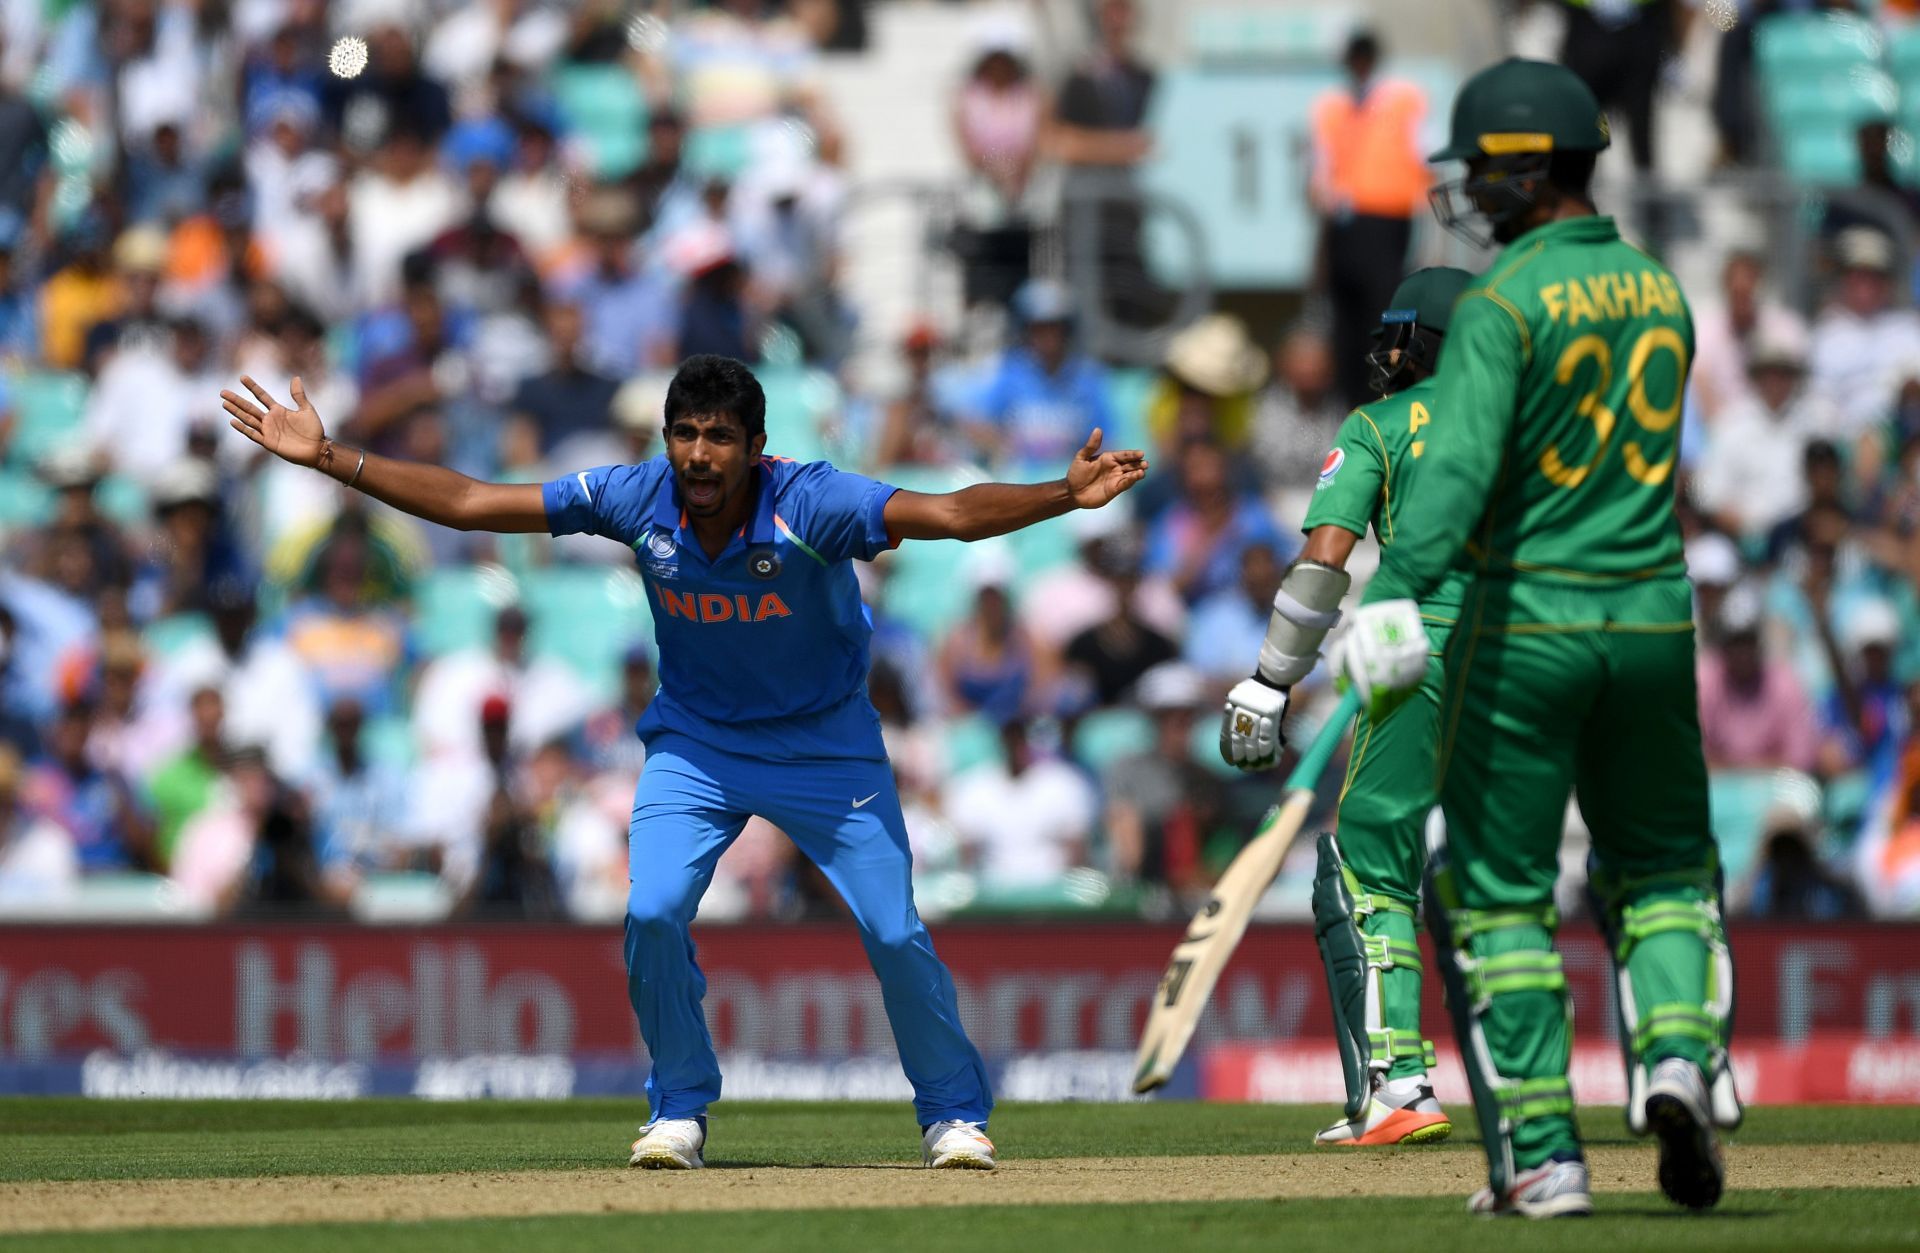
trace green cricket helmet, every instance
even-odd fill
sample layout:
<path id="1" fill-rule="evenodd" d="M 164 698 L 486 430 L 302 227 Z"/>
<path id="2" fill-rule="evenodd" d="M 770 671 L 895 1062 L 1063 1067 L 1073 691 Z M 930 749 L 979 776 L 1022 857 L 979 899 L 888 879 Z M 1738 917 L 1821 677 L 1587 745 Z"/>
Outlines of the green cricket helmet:
<path id="1" fill-rule="evenodd" d="M 1429 193 L 1437 218 L 1449 229 L 1477 244 L 1511 240 L 1521 232 L 1521 222 L 1535 201 L 1555 153 L 1596 153 L 1610 146 L 1609 123 L 1592 92 L 1576 74 L 1559 64 L 1510 58 L 1478 72 L 1463 85 L 1454 102 L 1448 144 L 1428 157 L 1432 163 L 1460 160 L 1470 163 L 1466 178 L 1438 184 Z M 1485 229 L 1469 224 L 1475 213 L 1486 221 Z"/>
<path id="2" fill-rule="evenodd" d="M 1452 267 L 1430 267 L 1412 272 L 1399 284 L 1374 333 L 1375 349 L 1366 355 L 1370 387 L 1382 396 L 1402 389 L 1432 374 L 1437 367 L 1440 349 L 1454 305 L 1474 277 L 1467 271 Z"/>

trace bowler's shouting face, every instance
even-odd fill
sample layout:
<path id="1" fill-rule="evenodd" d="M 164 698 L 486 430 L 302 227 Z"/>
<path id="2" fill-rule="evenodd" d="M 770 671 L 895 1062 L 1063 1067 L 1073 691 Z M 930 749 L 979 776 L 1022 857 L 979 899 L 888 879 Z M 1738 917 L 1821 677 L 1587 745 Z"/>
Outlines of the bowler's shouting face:
<path id="1" fill-rule="evenodd" d="M 732 414 L 684 414 L 665 426 L 666 453 L 674 472 L 681 500 L 689 515 L 706 517 L 721 514 L 745 490 L 751 468 L 757 463 L 765 443 L 764 433 L 749 440 L 743 423 Z"/>

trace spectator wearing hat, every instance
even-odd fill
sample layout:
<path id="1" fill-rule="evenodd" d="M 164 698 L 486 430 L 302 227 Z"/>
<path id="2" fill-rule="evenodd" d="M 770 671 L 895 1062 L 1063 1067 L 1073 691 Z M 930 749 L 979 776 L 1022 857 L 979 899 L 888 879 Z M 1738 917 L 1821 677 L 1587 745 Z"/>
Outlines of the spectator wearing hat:
<path id="1" fill-rule="evenodd" d="M 1111 871 L 1119 881 L 1165 885 L 1183 900 L 1211 883 L 1206 846 L 1235 823 L 1230 788 L 1193 758 L 1192 744 L 1196 718 L 1210 702 L 1206 677 L 1179 661 L 1168 661 L 1141 675 L 1133 699 L 1153 721 L 1154 739 L 1148 751 L 1122 756 L 1107 769 L 1104 785 Z"/>
<path id="2" fill-rule="evenodd" d="M 1722 266 L 1720 298 L 1704 302 L 1695 312 L 1696 348 L 1689 380 L 1693 399 L 1710 430 L 1721 414 L 1753 393 L 1751 350 L 1758 342 L 1775 345 L 1800 342 L 1803 374 L 1807 329 L 1803 318 L 1768 291 L 1764 254 L 1742 246 L 1731 251 Z"/>
<path id="3" fill-rule="evenodd" d="M 1161 374 L 1147 403 L 1147 427 L 1163 457 L 1186 444 L 1205 440 L 1236 451 L 1248 443 L 1256 394 L 1268 379 L 1267 357 L 1251 340 L 1242 321 L 1232 315 L 1215 313 L 1207 316 L 1175 335 L 1167 347 Z"/>
<path id="4" fill-rule="evenodd" d="M 1779 922 L 1826 922 L 1864 918 L 1866 911 L 1861 892 L 1842 875 L 1822 862 L 1815 849 L 1822 824 L 1816 806 L 1792 802 L 1775 804 L 1763 820 L 1761 854 L 1746 880 L 1731 891 L 1734 912 L 1747 917 Z"/>
<path id="5" fill-rule="evenodd" d="M 1738 546 L 1724 534 L 1708 530 L 1687 541 L 1684 552 L 1687 574 L 1694 591 L 1694 623 L 1701 638 L 1706 638 L 1720 618 L 1720 613 L 1727 595 L 1743 576 L 1743 564 Z"/>
<path id="6" fill-rule="evenodd" d="M 1835 407 L 1843 425 L 1838 433 L 1850 440 L 1886 417 L 1897 380 L 1890 375 L 1897 365 L 1920 356 L 1920 317 L 1913 309 L 1893 307 L 1896 255 L 1893 242 L 1884 234 L 1869 227 L 1850 227 L 1836 235 L 1832 250 L 1837 276 L 1831 299 L 1814 324 L 1810 354 L 1810 386 Z"/>
<path id="7" fill-rule="evenodd" d="M 1762 605 L 1758 593 L 1742 587 L 1727 597 L 1710 644 L 1700 652 L 1697 667 L 1701 728 L 1706 759 L 1711 769 L 1791 769 L 1810 773 L 1816 766 L 1818 739 L 1813 708 L 1790 664 L 1768 657 L 1762 638 Z"/>
<path id="8" fill-rule="evenodd" d="M 581 307 L 583 318 L 582 358 L 589 367 L 611 378 L 625 378 L 644 368 L 672 363 L 678 341 L 679 277 L 663 267 L 642 267 L 637 256 L 638 211 L 630 191 L 618 186 L 603 186 L 590 191 L 581 203 L 576 219 L 577 231 L 585 246 L 582 269 L 555 282 L 554 294 Z"/>
<path id="9" fill-rule="evenodd" d="M 1035 744 L 1024 720 L 1015 714 L 1000 716 L 1000 756 L 962 771 L 949 780 L 941 804 L 960 842 L 962 859 L 987 892 L 1056 888 L 1069 870 L 1086 866 L 1100 806 L 1092 786 L 1077 768 Z"/>
<path id="10" fill-rule="evenodd" d="M 49 452 L 36 466 L 37 475 L 55 495 L 49 530 L 78 536 L 92 552 L 92 565 L 103 582 L 123 586 L 130 578 L 131 568 L 128 538 L 117 524 L 99 510 L 96 490 L 102 478 L 103 457 L 97 456 L 86 443 L 66 443 Z"/>
<path id="11" fill-rule="evenodd" d="M 1335 378 L 1348 409 L 1372 399 L 1365 362 L 1370 336 L 1404 274 L 1414 217 L 1424 212 L 1431 175 L 1417 141 L 1427 107 L 1424 93 L 1410 82 L 1376 76 L 1382 49 L 1375 33 L 1361 30 L 1350 38 L 1342 59 L 1348 82 L 1323 92 L 1312 107 L 1313 169 L 1309 195 L 1321 220 L 1321 248 L 1326 291 L 1331 303 Z"/>
<path id="12" fill-rule="evenodd" d="M 1804 333 L 1781 326 L 1757 333 L 1748 354 L 1751 393 L 1730 403 L 1709 432 L 1707 446 L 1697 466 L 1693 482 L 1694 502 L 1730 534 L 1756 541 L 1803 508 L 1807 501 L 1802 463 L 1807 444 L 1835 428 L 1837 418 L 1824 398 L 1803 387 L 1807 370 L 1807 347 Z"/>
<path id="13" fill-rule="evenodd" d="M 156 864 L 152 821 L 126 778 L 96 765 L 87 751 L 94 717 L 91 703 L 81 698 L 64 704 L 47 728 L 43 751 L 27 774 L 20 793 L 29 812 L 57 823 L 72 837 L 82 874 L 142 869 Z"/>
<path id="14" fill-rule="evenodd" d="M 209 682 L 194 690 L 189 699 L 189 740 L 184 748 L 159 766 L 146 781 L 145 794 L 156 821 L 156 846 L 161 864 L 171 866 L 182 830 L 188 821 L 212 804 L 228 763 L 230 742 L 225 725 L 225 700 L 219 685 Z"/>
<path id="15" fill-rule="evenodd" d="M 265 95 L 249 111 L 249 130 L 255 134 L 243 155 L 248 184 L 254 194 L 253 228 L 266 240 L 278 240 L 303 211 L 299 199 L 313 188 L 332 182 L 339 169 L 333 156 L 315 147 L 313 142 L 320 118 L 317 104 L 311 95 L 295 90 L 284 90 Z"/>
<path id="16" fill-rule="evenodd" d="M 19 750 L 0 740 L 0 912 L 11 906 L 52 904 L 71 892 L 79 877 L 80 863 L 72 836 L 56 822 L 31 810 L 23 800 L 24 768 Z"/>
<path id="17" fill-rule="evenodd" d="M 222 579 L 247 579 L 246 565 L 224 521 L 217 472 L 208 461 L 183 456 L 169 464 L 153 481 L 152 502 L 158 534 L 137 572 L 129 596 L 130 607 L 138 621 L 149 622 L 178 613 L 205 611 L 209 593 Z"/>
<path id="18" fill-rule="evenodd" d="M 1113 431 L 1103 367 L 1073 347 L 1074 305 L 1066 286 L 1052 280 L 1034 279 L 1021 288 L 1012 305 L 1017 337 L 991 364 L 983 389 L 968 407 L 972 435 L 1000 474 L 1030 478 L 1039 466 L 1055 466 L 1078 451 L 1095 428 Z"/>

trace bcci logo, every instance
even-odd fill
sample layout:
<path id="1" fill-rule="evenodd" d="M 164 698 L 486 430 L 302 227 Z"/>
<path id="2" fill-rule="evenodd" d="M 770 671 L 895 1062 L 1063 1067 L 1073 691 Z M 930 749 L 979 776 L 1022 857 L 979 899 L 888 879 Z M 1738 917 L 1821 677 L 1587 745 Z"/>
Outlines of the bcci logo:
<path id="1" fill-rule="evenodd" d="M 748 567 L 753 576 L 762 580 L 770 580 L 776 578 L 781 572 L 782 564 L 772 549 L 757 549 L 748 556 Z"/>

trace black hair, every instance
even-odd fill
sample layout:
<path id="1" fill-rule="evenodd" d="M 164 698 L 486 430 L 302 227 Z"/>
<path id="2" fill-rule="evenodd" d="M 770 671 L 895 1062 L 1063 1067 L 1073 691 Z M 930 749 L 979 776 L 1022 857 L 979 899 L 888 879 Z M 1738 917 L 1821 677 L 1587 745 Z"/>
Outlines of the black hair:
<path id="1" fill-rule="evenodd" d="M 1591 186 L 1598 154 L 1594 151 L 1557 150 L 1550 155 L 1547 171 L 1547 182 L 1564 195 L 1570 195 L 1591 203 Z"/>
<path id="2" fill-rule="evenodd" d="M 1380 58 L 1381 51 L 1378 37 L 1372 30 L 1359 30 L 1351 36 L 1346 46 L 1342 60 L 1345 65 L 1357 60 L 1363 60 L 1377 64 Z"/>
<path id="3" fill-rule="evenodd" d="M 676 371 L 669 385 L 664 404 L 664 424 L 669 427 L 681 416 L 726 414 L 738 419 L 750 440 L 765 433 L 765 394 L 759 382 L 745 364 L 732 358 L 711 354 L 699 354 L 687 358 Z"/>
<path id="4" fill-rule="evenodd" d="M 1810 469 L 1821 465 L 1839 466 L 1842 460 L 1837 446 L 1831 441 L 1824 439 L 1814 439 L 1807 444 L 1803 453 L 1803 468 Z"/>

